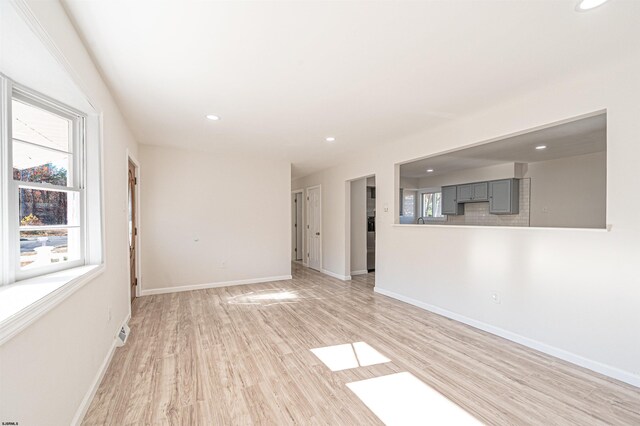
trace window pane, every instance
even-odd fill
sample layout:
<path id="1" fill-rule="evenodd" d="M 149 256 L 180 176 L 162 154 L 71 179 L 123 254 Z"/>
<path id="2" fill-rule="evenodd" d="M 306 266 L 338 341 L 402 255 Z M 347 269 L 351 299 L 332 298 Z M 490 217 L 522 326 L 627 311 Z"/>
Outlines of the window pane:
<path id="1" fill-rule="evenodd" d="M 404 195 L 403 206 L 403 215 L 413 217 L 415 213 L 415 194 Z"/>
<path id="2" fill-rule="evenodd" d="M 79 225 L 79 193 L 75 192 L 52 191 L 35 189 L 19 188 L 19 214 L 20 226 L 74 225 Z"/>
<path id="3" fill-rule="evenodd" d="M 435 193 L 434 196 L 434 217 L 442 217 L 442 208 L 441 197 L 441 193 Z"/>
<path id="4" fill-rule="evenodd" d="M 24 270 L 80 259 L 81 248 L 80 239 L 80 228 L 71 228 L 67 229 L 60 229 L 29 231 L 20 231 L 20 267 Z"/>
<path id="5" fill-rule="evenodd" d="M 429 194 L 425 193 L 423 194 L 422 195 L 422 215 L 423 217 L 427 217 L 427 210 L 429 198 Z"/>
<path id="6" fill-rule="evenodd" d="M 67 186 L 72 182 L 68 173 L 69 166 L 72 161 L 72 155 L 49 150 L 33 145 L 14 141 L 13 148 L 13 179 L 21 181 L 30 182 L 47 183 L 55 185 Z"/>
<path id="7" fill-rule="evenodd" d="M 425 196 L 424 213 L 425 217 L 433 217 L 433 193 L 426 193 Z"/>
<path id="8" fill-rule="evenodd" d="M 69 152 L 70 150 L 71 128 L 71 121 L 67 119 L 51 113 L 31 105 L 29 105 L 14 99 L 12 102 L 12 112 L 13 116 L 12 127 L 12 131 L 13 139 L 18 139 L 47 147 Z"/>

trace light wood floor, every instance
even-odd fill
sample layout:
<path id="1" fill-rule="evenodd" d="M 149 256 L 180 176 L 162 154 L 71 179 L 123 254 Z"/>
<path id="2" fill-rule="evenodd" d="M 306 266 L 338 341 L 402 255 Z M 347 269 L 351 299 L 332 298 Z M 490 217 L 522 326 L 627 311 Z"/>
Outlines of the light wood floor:
<path id="1" fill-rule="evenodd" d="M 84 420 L 84 424 L 171 424 L 178 425 L 315 424 L 348 425 L 381 424 L 380 420 L 347 388 L 346 383 L 393 373 L 408 371 L 483 422 L 490 424 L 636 424 L 640 424 L 640 389 L 613 380 L 456 322 L 374 293 L 372 275 L 355 277 L 352 282 L 342 282 L 294 264 L 294 280 L 151 296 L 137 299 L 130 325 L 132 333 L 126 346 L 118 349 Z M 309 349 L 360 341 L 364 341 L 393 361 L 389 363 L 332 373 Z"/>

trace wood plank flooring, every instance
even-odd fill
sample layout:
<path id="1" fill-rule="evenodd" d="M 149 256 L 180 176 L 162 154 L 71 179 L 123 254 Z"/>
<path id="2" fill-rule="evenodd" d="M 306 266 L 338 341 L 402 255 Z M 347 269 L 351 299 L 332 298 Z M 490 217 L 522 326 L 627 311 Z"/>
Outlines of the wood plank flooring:
<path id="1" fill-rule="evenodd" d="M 380 420 L 347 388 L 346 383 L 401 372 L 409 372 L 485 424 L 534 424 L 545 425 L 640 424 L 640 389 L 624 384 L 470 327 L 380 295 L 373 292 L 373 274 L 355 277 L 352 282 L 341 282 L 294 263 L 294 280 L 151 296 L 137 299 L 130 324 L 132 331 L 127 345 L 117 351 L 82 424 L 189 425 L 309 424 L 348 425 L 381 424 Z M 309 349 L 363 341 L 390 359 L 389 363 L 332 372 Z"/>

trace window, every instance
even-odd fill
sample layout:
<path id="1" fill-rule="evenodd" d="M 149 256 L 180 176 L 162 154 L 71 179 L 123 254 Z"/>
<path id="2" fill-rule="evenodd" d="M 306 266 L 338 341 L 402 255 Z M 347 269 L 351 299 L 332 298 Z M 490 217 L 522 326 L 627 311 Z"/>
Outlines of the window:
<path id="1" fill-rule="evenodd" d="M 415 210 L 416 191 L 403 191 L 402 208 L 402 212 L 401 212 L 403 216 L 414 217 L 416 209 Z"/>
<path id="2" fill-rule="evenodd" d="M 443 218 L 442 211 L 441 192 L 423 192 L 422 195 L 422 203 L 421 216 L 426 219 L 433 218 Z"/>
<path id="3" fill-rule="evenodd" d="M 4 86 L 7 100 L 2 111 L 4 122 L 10 124 L 10 130 L 3 141 L 3 170 L 7 170 L 2 188 L 8 196 L 2 198 L 7 205 L 5 226 L 7 233 L 3 232 L 3 265 L 6 281 L 12 282 L 51 272 L 83 265 L 85 260 L 84 175 L 84 131 L 85 117 L 69 108 L 23 88 L 18 88 L 10 83 Z"/>

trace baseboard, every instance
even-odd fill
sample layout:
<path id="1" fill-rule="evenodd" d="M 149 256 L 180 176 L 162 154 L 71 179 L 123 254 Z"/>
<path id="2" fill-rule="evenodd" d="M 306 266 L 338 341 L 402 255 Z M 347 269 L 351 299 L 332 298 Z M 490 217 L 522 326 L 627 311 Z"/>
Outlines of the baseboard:
<path id="1" fill-rule="evenodd" d="M 115 352 L 117 341 L 117 334 L 124 325 L 128 323 L 130 319 L 130 315 L 127 315 L 127 317 L 123 323 L 118 327 L 117 332 L 114 336 L 112 344 L 95 377 L 90 387 L 77 410 L 75 415 L 71 422 L 71 425 L 80 425 L 85 416 L 96 393 L 109 366 Z"/>
<path id="2" fill-rule="evenodd" d="M 291 275 L 285 275 L 281 276 L 276 276 L 260 278 L 240 280 L 221 282 L 192 285 L 171 287 L 154 289 L 141 290 L 141 296 L 153 295 L 197 290 L 215 288 L 226 287 L 240 285 L 264 283 L 268 282 L 289 280 L 293 279 Z"/>
<path id="3" fill-rule="evenodd" d="M 375 292 L 412 305 L 434 313 L 457 321 L 525 346 L 574 364 L 604 375 L 621 381 L 640 388 L 640 376 L 581 356 L 567 351 L 517 334 L 447 310 L 442 308 L 419 301 L 393 292 L 382 288 L 374 287 Z"/>
<path id="4" fill-rule="evenodd" d="M 364 275 L 368 274 L 368 270 L 360 270 L 356 271 L 352 271 L 351 273 L 351 276 L 362 275 Z"/>
<path id="5" fill-rule="evenodd" d="M 319 272 L 321 272 L 327 275 L 340 280 L 345 281 L 351 280 L 351 276 L 349 275 L 343 275 L 337 274 L 328 270 L 324 269 L 323 269 Z"/>

